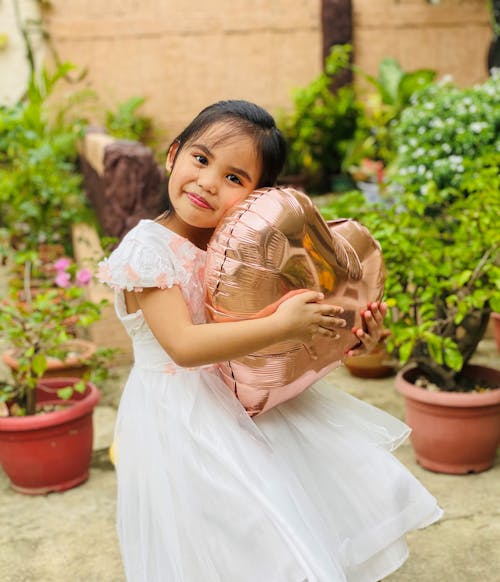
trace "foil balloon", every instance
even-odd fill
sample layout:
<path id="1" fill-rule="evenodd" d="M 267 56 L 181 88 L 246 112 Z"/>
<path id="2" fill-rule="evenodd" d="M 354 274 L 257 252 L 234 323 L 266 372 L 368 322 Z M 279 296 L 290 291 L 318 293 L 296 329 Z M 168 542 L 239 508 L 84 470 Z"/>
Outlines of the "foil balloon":
<path id="1" fill-rule="evenodd" d="M 326 223 L 308 196 L 291 188 L 269 188 L 255 191 L 226 215 L 214 233 L 208 247 L 205 279 L 207 312 L 210 322 L 246 320 L 272 313 L 286 294 L 302 289 L 309 289 L 324 293 L 326 302 L 343 307 L 347 326 L 338 330 L 340 338 L 335 339 L 317 335 L 309 347 L 291 340 L 280 343 L 238 359 L 218 364 L 225 382 L 252 416 L 259 414 L 295 396 L 341 363 L 345 351 L 358 342 L 351 328 L 362 325 L 359 311 L 370 302 L 382 299 L 385 271 L 380 246 L 364 226 L 352 219 L 342 219 Z"/>

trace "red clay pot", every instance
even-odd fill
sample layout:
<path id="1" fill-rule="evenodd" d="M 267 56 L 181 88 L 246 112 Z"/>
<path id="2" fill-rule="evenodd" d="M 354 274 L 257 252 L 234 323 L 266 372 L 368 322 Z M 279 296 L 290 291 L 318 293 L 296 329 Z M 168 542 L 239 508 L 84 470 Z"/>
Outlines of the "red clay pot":
<path id="1" fill-rule="evenodd" d="M 418 367 L 400 371 L 396 377 L 396 388 L 405 398 L 406 423 L 412 428 L 411 439 L 417 461 L 422 467 L 439 473 L 462 474 L 487 470 L 493 465 L 497 448 L 500 442 L 500 388 L 482 392 L 433 392 L 417 386 L 413 383 L 420 374 Z M 476 365 L 469 365 L 463 370 L 467 376 L 484 378 L 500 387 L 500 370 Z"/>
<path id="2" fill-rule="evenodd" d="M 349 371 L 351 375 L 358 377 L 374 379 L 388 377 L 394 373 L 395 367 L 390 358 L 385 348 L 379 348 L 370 353 L 351 357 L 346 357 L 343 362 Z"/>
<path id="3" fill-rule="evenodd" d="M 78 377 L 80 379 L 89 367 L 85 362 L 95 353 L 97 348 L 96 344 L 90 341 L 79 339 L 72 339 L 65 344 L 75 354 L 68 356 L 64 361 L 56 358 L 48 358 L 47 365 L 47 369 L 44 373 L 43 378 Z M 2 355 L 3 360 L 12 370 L 17 370 L 19 364 L 16 355 L 15 349 L 6 350 Z"/>
<path id="4" fill-rule="evenodd" d="M 67 490 L 87 480 L 92 452 L 93 434 L 93 411 L 100 398 L 100 393 L 95 385 L 88 381 L 86 391 L 82 394 L 75 392 L 69 401 L 61 401 L 57 396 L 57 389 L 79 382 L 79 378 L 51 378 L 43 381 L 37 389 L 37 403 L 54 404 L 69 403 L 64 409 L 30 416 L 0 418 L 0 462 L 14 489 L 21 493 L 34 495 Z"/>

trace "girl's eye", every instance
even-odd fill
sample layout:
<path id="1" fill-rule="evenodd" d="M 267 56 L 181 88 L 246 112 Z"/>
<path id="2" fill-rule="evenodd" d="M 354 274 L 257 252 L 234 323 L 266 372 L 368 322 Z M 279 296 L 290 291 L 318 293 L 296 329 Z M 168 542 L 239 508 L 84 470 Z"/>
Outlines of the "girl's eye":
<path id="1" fill-rule="evenodd" d="M 241 180 L 237 176 L 233 174 L 229 174 L 227 177 L 227 179 L 234 183 L 239 184 L 241 184 Z"/>
<path id="2" fill-rule="evenodd" d="M 204 155 L 200 154 L 195 154 L 194 157 L 198 162 L 204 165 L 207 165 L 208 161 L 206 157 Z"/>

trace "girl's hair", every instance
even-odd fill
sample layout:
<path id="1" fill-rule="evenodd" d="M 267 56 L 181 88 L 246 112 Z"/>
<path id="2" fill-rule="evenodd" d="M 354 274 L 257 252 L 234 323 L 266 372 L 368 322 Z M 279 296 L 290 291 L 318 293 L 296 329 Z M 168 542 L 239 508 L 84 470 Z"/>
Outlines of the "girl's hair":
<path id="1" fill-rule="evenodd" d="M 284 165 L 286 157 L 286 143 L 272 116 L 265 110 L 256 104 L 242 100 L 224 100 L 213 104 L 203 109 L 172 143 L 179 143 L 179 147 L 176 153 L 176 157 L 185 145 L 191 143 L 207 130 L 216 124 L 223 122 L 228 127 L 224 134 L 218 141 L 223 141 L 239 135 L 248 135 L 253 138 L 257 153 L 260 159 L 262 168 L 257 187 L 273 186 Z"/>

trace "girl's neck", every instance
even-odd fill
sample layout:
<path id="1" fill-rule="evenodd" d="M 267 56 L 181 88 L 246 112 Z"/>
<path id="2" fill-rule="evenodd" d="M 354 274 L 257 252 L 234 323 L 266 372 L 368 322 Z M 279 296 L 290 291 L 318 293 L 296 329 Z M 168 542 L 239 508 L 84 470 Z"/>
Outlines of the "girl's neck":
<path id="1" fill-rule="evenodd" d="M 172 210 L 168 214 L 162 215 L 155 220 L 173 232 L 189 240 L 194 245 L 203 250 L 206 250 L 209 241 L 213 233 L 213 229 L 201 228 L 197 228 L 190 225 L 181 220 Z"/>

